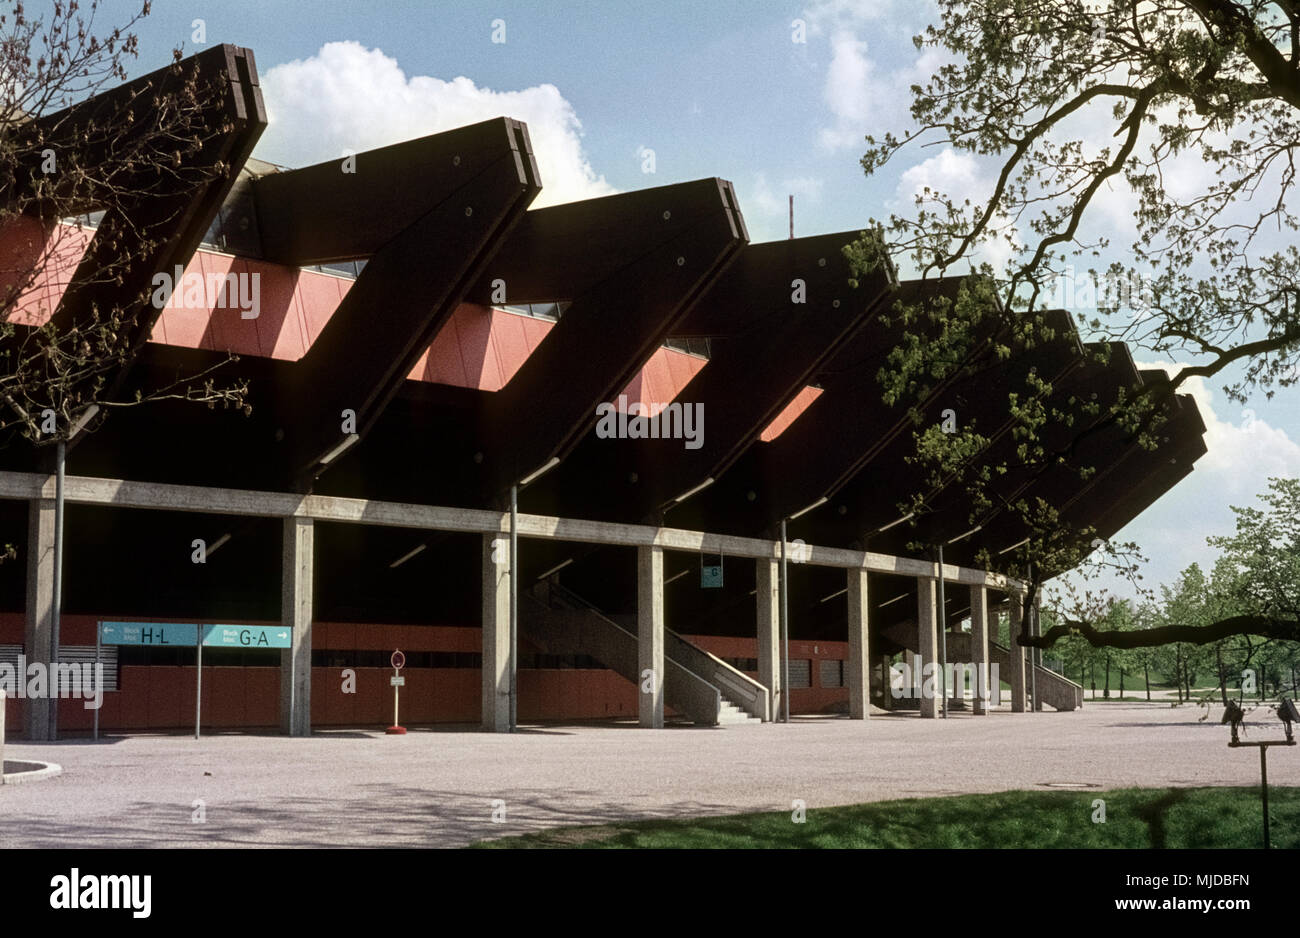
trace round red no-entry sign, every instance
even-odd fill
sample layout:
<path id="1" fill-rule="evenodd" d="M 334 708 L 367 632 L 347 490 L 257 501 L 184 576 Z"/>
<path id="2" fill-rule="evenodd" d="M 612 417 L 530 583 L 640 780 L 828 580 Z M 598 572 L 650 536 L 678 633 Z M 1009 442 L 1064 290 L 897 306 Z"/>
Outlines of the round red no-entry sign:
<path id="1" fill-rule="evenodd" d="M 399 650 L 395 650 L 391 657 L 391 665 L 395 670 L 399 670 L 403 668 L 406 661 L 404 653 Z"/>

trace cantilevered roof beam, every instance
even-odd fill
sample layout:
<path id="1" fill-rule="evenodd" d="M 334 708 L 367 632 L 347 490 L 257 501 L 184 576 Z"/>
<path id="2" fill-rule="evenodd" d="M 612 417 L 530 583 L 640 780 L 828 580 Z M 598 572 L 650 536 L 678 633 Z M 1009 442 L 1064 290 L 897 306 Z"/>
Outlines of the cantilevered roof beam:
<path id="1" fill-rule="evenodd" d="M 162 307 L 152 301 L 156 273 L 171 276 L 190 259 L 267 123 L 252 52 L 232 45 L 220 45 L 38 120 L 23 131 L 30 145 L 88 137 L 77 159 L 85 163 L 122 161 L 136 140 L 151 148 L 159 145 L 148 136 L 157 130 L 154 120 L 142 118 L 126 127 L 127 113 L 154 107 L 157 95 L 186 95 L 191 86 L 200 110 L 195 125 L 184 129 L 201 140 L 197 153 L 173 173 L 160 173 L 161 151 L 134 170 L 126 165 L 110 179 L 115 192 L 111 196 L 92 186 L 83 193 L 55 192 L 50 212 L 68 212 L 67 197 L 83 197 L 76 211 L 106 210 L 53 314 L 52 324 L 61 334 L 116 309 L 124 314 L 125 365 L 109 380 L 106 396 L 116 394 L 131 362 L 149 338 Z"/>
<path id="2" fill-rule="evenodd" d="M 294 381 L 277 405 L 292 485 L 304 489 L 369 429 L 485 269 L 540 190 L 526 128 L 518 121 L 501 118 L 356 156 L 346 173 L 339 161 L 263 178 L 257 185 L 260 224 L 276 260 L 304 261 L 368 255 L 368 263 L 298 365 Z M 311 192 L 324 204 L 347 191 L 338 204 L 310 209 Z"/>
<path id="3" fill-rule="evenodd" d="M 593 423 L 583 443 L 563 467 L 539 485 L 554 492 L 557 504 L 576 512 L 636 522 L 656 517 L 684 494 L 722 475 L 809 383 L 840 343 L 880 310 L 896 281 L 891 270 L 883 268 L 855 289 L 848 284 L 852 275 L 841 248 L 857 238 L 855 231 L 748 246 L 681 323 L 676 334 L 712 336 L 710 361 L 685 385 L 657 422 L 655 439 L 599 439 Z M 666 436 L 681 428 L 675 414 L 686 414 L 685 407 L 695 414 L 693 439 Z"/>
<path id="4" fill-rule="evenodd" d="M 613 399 L 631 381 L 675 327 L 709 289 L 748 239 L 731 184 L 712 178 L 530 211 L 490 265 L 469 299 L 482 303 L 572 302 L 559 321 L 504 388 L 488 400 L 480 429 L 482 442 L 474 456 L 480 468 L 484 498 L 499 499 L 510 486 L 567 455 L 595 424 L 597 404 Z"/>

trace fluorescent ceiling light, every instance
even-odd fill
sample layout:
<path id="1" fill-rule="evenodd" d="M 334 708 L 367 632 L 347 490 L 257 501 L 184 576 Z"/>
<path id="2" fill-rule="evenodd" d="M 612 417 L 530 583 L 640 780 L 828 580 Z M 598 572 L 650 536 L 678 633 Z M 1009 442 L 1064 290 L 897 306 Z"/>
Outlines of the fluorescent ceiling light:
<path id="1" fill-rule="evenodd" d="M 395 569 L 407 561 L 420 553 L 426 549 L 427 544 L 423 543 L 390 564 L 390 569 Z"/>

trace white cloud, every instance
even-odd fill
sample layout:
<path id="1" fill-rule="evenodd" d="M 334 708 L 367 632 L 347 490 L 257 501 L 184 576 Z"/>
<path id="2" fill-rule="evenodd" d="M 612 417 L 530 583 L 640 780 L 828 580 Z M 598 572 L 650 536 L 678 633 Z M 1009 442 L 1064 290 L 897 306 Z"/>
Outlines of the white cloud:
<path id="1" fill-rule="evenodd" d="M 860 145 L 870 129 L 872 102 L 881 100 L 881 90 L 873 80 L 874 65 L 867 56 L 867 43 L 848 30 L 835 32 L 830 41 L 832 55 L 825 82 L 824 99 L 834 119 L 833 125 L 820 131 L 820 143 L 829 149 Z"/>
<path id="2" fill-rule="evenodd" d="M 1291 439 L 1286 430 L 1257 418 L 1253 409 L 1231 404 L 1215 405 L 1215 394 L 1201 377 L 1193 377 L 1183 384 L 1180 389 L 1194 398 L 1206 427 L 1205 442 L 1208 452 L 1197 462 L 1193 475 L 1211 476 L 1220 504 L 1245 505 L 1266 489 L 1268 477 L 1300 477 L 1300 442 Z M 1165 364 L 1138 367 L 1162 367 L 1176 374 L 1178 367 Z"/>
<path id="3" fill-rule="evenodd" d="M 810 36 L 821 36 L 840 29 L 857 29 L 872 22 L 892 18 L 894 11 L 894 0 L 814 0 L 803 9 L 802 17 L 808 24 Z"/>
<path id="4" fill-rule="evenodd" d="M 344 151 L 362 151 L 506 115 L 526 122 L 544 188 L 534 207 L 606 195 L 617 191 L 594 171 L 583 148 L 581 124 L 573 108 L 554 85 L 544 84 L 516 91 L 493 91 L 463 76 L 448 81 L 428 76 L 407 76 L 392 57 L 353 41 L 326 43 L 315 56 L 275 66 L 261 77 L 270 123 L 257 149 L 260 157 L 298 167 L 343 156 Z"/>
<path id="5" fill-rule="evenodd" d="M 938 154 L 910 167 L 900 175 L 895 201 L 888 205 L 892 210 L 909 217 L 915 214 L 915 197 L 924 195 L 927 187 L 932 194 L 942 194 L 959 205 L 968 197 L 976 206 L 993 191 L 993 181 L 982 170 L 973 154 L 945 146 Z M 1005 269 L 1013 254 L 1021 245 L 1020 241 L 1009 242 L 999 235 L 979 245 L 971 255 L 972 264 L 988 262 L 999 272 Z M 1006 225 L 1006 217 L 998 215 L 991 223 L 999 229 Z"/>
<path id="6" fill-rule="evenodd" d="M 926 22 L 933 22 L 939 13 L 931 2 L 911 3 L 904 7 L 889 0 L 812 0 L 800 14 L 807 24 L 809 38 L 827 41 L 830 56 L 822 96 L 832 120 L 817 133 L 820 146 L 832 151 L 864 146 L 864 136 L 898 130 L 909 122 L 910 86 L 925 83 L 948 57 L 948 52 L 931 47 L 912 53 L 914 60 L 905 67 L 895 60 L 882 71 L 868 52 L 867 34 L 875 42 L 883 40 L 883 48 L 912 49 L 909 39 Z"/>
<path id="7" fill-rule="evenodd" d="M 1195 561 L 1207 572 L 1212 568 L 1219 552 L 1205 543 L 1208 536 L 1233 534 L 1237 528 L 1231 506 L 1257 505 L 1257 496 L 1267 490 L 1269 477 L 1300 477 L 1300 444 L 1283 429 L 1258 418 L 1252 409 L 1221 401 L 1203 379 L 1196 376 L 1181 386 L 1181 390 L 1193 397 L 1207 429 L 1203 438 L 1208 452 L 1195 463 L 1193 471 L 1115 536 L 1117 542 L 1135 541 L 1150 561 L 1143 573 L 1146 587 L 1171 583 L 1179 572 Z M 1131 595 L 1132 589 L 1112 577 L 1105 584 L 1120 595 Z M 1162 368 L 1173 373 L 1181 366 L 1164 363 L 1138 363 L 1138 368 Z"/>

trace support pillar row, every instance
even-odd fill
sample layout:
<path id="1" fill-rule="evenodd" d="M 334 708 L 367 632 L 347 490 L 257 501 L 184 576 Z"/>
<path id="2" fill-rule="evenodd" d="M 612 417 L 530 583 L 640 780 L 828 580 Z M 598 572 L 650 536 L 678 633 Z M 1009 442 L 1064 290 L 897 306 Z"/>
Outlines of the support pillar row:
<path id="1" fill-rule="evenodd" d="M 507 534 L 483 535 L 481 547 L 482 593 L 481 666 L 481 727 L 485 732 L 510 732 L 510 576 L 509 571 L 510 543 Z"/>
<path id="2" fill-rule="evenodd" d="M 314 523 L 312 519 L 289 517 L 283 524 L 281 623 L 290 633 L 291 647 L 281 650 L 280 705 L 281 732 L 291 736 L 311 736 L 311 671 L 314 567 Z"/>
<path id="3" fill-rule="evenodd" d="M 24 652 L 27 663 L 51 663 L 52 647 L 55 516 L 55 502 L 51 499 L 33 499 L 29 503 L 27 554 Z M 22 703 L 24 733 L 28 741 L 46 741 L 51 739 L 51 708 L 55 702 L 48 698 L 27 698 Z M 17 675 L 18 681 L 26 681 L 25 675 Z"/>
<path id="4" fill-rule="evenodd" d="M 849 690 L 849 715 L 851 719 L 868 719 L 870 715 L 868 577 L 867 570 L 849 569 L 847 573 L 848 617 L 848 654 L 846 679 Z"/>
<path id="5" fill-rule="evenodd" d="M 971 628 L 971 659 L 974 670 L 974 695 L 972 710 L 974 715 L 986 715 L 992 695 L 992 675 L 989 658 L 988 614 L 987 589 L 982 586 L 970 586 Z"/>
<path id="6" fill-rule="evenodd" d="M 927 577 L 918 579 L 918 624 L 919 636 L 918 651 L 921 661 L 922 685 L 917 690 L 920 696 L 920 716 L 924 718 L 937 718 L 941 691 L 939 670 L 937 579 Z"/>
<path id="7" fill-rule="evenodd" d="M 1026 675 L 1024 647 L 1019 643 L 1018 639 L 1024 607 L 1024 598 L 1022 594 L 1012 593 L 1009 598 L 1009 642 L 1010 674 L 1007 679 L 1011 687 L 1011 712 L 1026 712 Z"/>
<path id="8" fill-rule="evenodd" d="M 638 628 L 638 707 L 639 725 L 644 728 L 662 728 L 664 724 L 664 634 L 663 549 L 655 546 L 638 547 L 637 604 Z"/>

